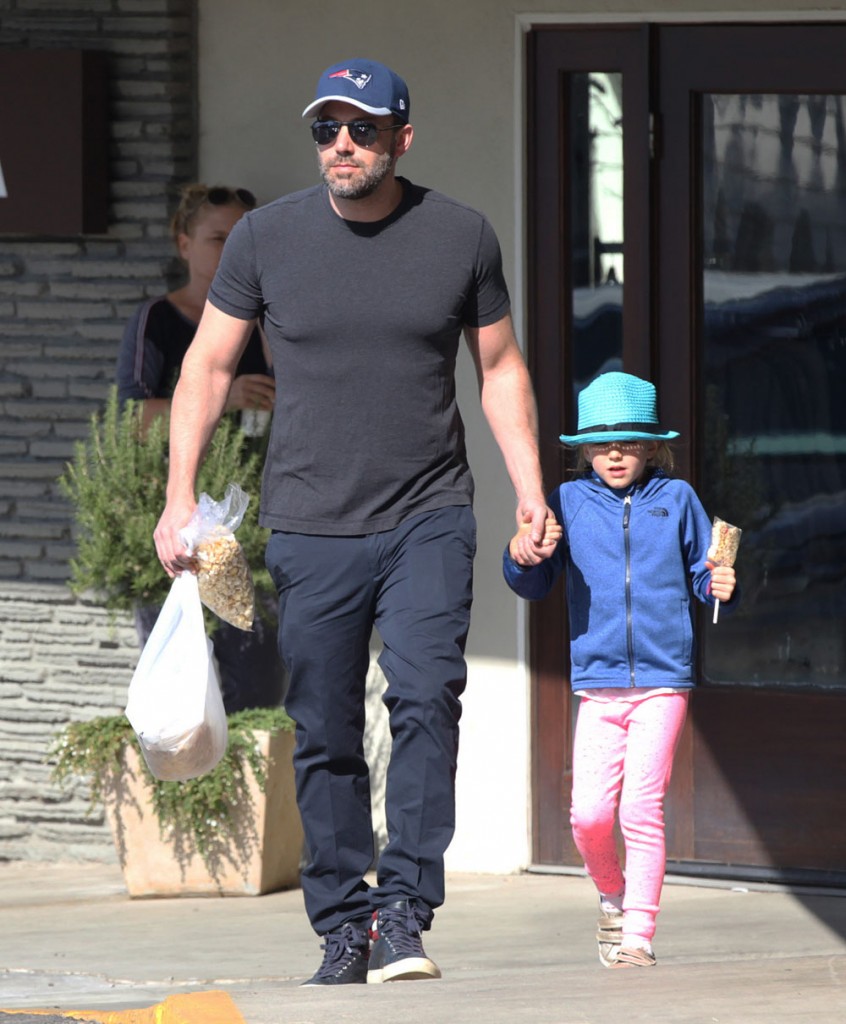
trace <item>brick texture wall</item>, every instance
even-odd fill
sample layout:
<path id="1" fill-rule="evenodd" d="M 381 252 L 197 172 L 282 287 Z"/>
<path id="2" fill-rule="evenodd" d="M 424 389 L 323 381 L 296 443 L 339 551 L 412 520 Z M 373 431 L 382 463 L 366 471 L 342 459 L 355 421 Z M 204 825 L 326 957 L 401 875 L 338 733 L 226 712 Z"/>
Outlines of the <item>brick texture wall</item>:
<path id="1" fill-rule="evenodd" d="M 121 711 L 137 653 L 134 629 L 126 617 L 112 623 L 97 605 L 73 598 L 66 584 L 73 547 L 71 513 L 56 484 L 76 440 L 87 433 L 90 415 L 102 405 L 112 380 L 123 323 L 141 300 L 161 292 L 174 260 L 166 226 L 178 183 L 196 177 L 196 0 L 0 0 L 0 51 L 20 49 L 93 49 L 107 53 L 109 109 L 109 228 L 104 235 L 77 237 L 0 236 L 0 860 L 114 860 L 113 845 L 101 816 L 89 816 L 86 786 L 64 793 L 51 782 L 47 756 L 57 729 L 68 720 Z"/>

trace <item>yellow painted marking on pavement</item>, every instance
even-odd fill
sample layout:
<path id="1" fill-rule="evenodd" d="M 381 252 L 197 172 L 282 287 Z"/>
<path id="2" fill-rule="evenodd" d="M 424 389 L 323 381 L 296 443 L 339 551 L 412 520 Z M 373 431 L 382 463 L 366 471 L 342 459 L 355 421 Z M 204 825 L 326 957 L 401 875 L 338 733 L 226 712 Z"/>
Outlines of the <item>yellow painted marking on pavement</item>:
<path id="1" fill-rule="evenodd" d="M 39 1015 L 59 1016 L 71 1020 L 95 1021 L 99 1024 L 247 1024 L 228 994 L 221 991 L 208 991 L 169 996 L 161 1003 L 145 1009 L 116 1011 L 4 1010 L 0 1010 L 0 1014 Z"/>

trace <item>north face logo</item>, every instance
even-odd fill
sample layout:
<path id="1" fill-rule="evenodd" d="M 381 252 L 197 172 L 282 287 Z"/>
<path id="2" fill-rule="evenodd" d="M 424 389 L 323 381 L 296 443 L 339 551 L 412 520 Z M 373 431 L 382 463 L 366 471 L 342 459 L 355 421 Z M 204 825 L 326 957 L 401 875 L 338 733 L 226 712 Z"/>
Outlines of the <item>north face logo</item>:
<path id="1" fill-rule="evenodd" d="M 649 510 L 649 514 L 653 516 L 660 517 L 668 517 L 668 510 L 662 507 L 657 507 Z"/>

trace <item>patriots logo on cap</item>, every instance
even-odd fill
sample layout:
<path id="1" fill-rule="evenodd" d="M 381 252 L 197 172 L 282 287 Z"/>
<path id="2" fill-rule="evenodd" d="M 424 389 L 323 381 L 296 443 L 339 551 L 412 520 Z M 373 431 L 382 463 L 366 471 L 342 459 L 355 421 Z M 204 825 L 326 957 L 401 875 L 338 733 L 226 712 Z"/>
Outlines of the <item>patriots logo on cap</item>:
<path id="1" fill-rule="evenodd" d="M 363 90 L 369 83 L 372 79 L 372 75 L 358 70 L 350 69 L 345 69 L 330 74 L 329 78 L 343 78 L 353 83 L 359 90 Z"/>

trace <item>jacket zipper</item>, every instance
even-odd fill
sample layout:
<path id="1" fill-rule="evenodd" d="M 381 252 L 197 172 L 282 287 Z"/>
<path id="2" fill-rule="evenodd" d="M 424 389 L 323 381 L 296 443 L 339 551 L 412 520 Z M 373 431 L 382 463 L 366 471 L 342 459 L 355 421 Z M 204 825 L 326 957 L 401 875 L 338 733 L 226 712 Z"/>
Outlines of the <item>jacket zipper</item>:
<path id="1" fill-rule="evenodd" d="M 625 585 L 627 646 L 630 676 L 630 686 L 635 688 L 635 665 L 633 645 L 633 626 L 631 584 L 631 547 L 629 526 L 631 509 L 631 494 L 627 494 L 624 499 L 623 529 L 624 533 L 625 561 Z"/>

